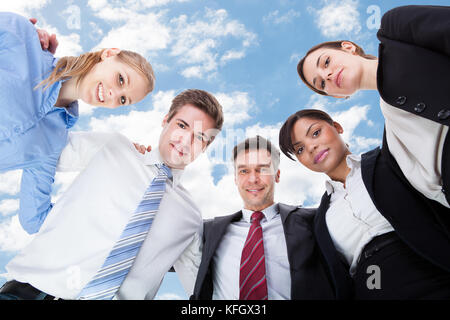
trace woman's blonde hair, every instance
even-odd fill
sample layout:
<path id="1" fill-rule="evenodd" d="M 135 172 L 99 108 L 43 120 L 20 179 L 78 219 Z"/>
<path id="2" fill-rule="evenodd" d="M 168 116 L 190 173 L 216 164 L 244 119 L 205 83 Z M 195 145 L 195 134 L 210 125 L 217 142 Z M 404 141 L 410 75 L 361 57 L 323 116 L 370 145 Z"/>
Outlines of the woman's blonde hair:
<path id="1" fill-rule="evenodd" d="M 106 48 L 99 51 L 84 53 L 77 57 L 71 56 L 66 56 L 59 59 L 54 69 L 47 78 L 42 81 L 37 87 L 44 86 L 44 90 L 46 89 L 57 81 L 71 77 L 78 77 L 77 81 L 77 85 L 96 64 L 102 61 L 102 55 Z M 151 65 L 144 57 L 137 53 L 125 50 L 122 50 L 115 56 L 123 62 L 127 64 L 137 71 L 144 75 L 148 82 L 148 93 L 152 91 L 154 87 L 155 78 L 153 70 Z"/>

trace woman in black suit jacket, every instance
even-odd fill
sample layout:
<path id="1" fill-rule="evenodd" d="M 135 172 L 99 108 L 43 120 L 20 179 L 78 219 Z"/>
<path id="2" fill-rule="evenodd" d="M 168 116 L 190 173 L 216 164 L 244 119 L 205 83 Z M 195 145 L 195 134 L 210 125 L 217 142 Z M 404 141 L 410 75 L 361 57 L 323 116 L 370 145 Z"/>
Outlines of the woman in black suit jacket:
<path id="1" fill-rule="evenodd" d="M 373 150 L 362 157 L 361 168 L 364 184 L 376 208 L 389 222 L 406 247 L 446 273 L 450 272 L 450 211 L 449 207 L 450 141 L 448 130 L 450 119 L 450 96 L 448 76 L 450 72 L 450 7 L 424 6 L 408 6 L 392 9 L 383 16 L 380 29 L 377 35 L 380 41 L 379 58 L 365 54 L 359 46 L 349 40 L 324 43 L 312 48 L 298 64 L 297 70 L 304 83 L 317 93 L 337 97 L 347 97 L 357 91 L 366 89 L 379 91 L 381 108 L 386 120 L 382 149 Z M 317 236 L 334 278 L 338 297 L 351 297 L 351 279 L 345 277 L 325 222 L 325 215 L 331 199 L 325 194 L 320 207 L 321 211 L 316 220 Z M 299 117 L 294 115 L 285 124 L 280 133 L 280 147 L 286 155 L 297 153 L 292 144 L 293 128 Z M 355 277 L 356 298 L 371 298 L 384 291 L 363 291 L 365 276 Z M 380 297 L 426 297 L 428 294 L 408 295 L 406 290 L 402 293 Z M 386 239 L 375 237 L 375 253 L 379 247 L 378 240 L 384 248 Z M 393 263 L 407 267 L 406 260 Z M 441 278 L 434 282 L 438 285 L 446 282 Z M 407 272 L 402 271 L 406 282 L 408 277 Z M 394 272 L 391 281 L 396 281 Z M 438 294 L 434 297 L 447 297 Z"/>
<path id="2" fill-rule="evenodd" d="M 401 161 L 406 151 L 409 157 L 414 157 L 415 162 L 424 168 L 422 175 L 425 181 L 417 182 L 415 177 L 410 163 L 399 163 L 412 185 L 426 196 L 448 207 L 450 202 L 450 138 L 448 138 L 448 127 L 450 123 L 450 88 L 449 84 L 450 64 L 450 7 L 428 6 L 406 6 L 392 9 L 384 15 L 377 35 L 380 41 L 379 50 L 379 58 L 366 54 L 362 48 L 350 41 L 339 41 L 322 43 L 310 49 L 304 58 L 298 63 L 297 70 L 304 83 L 316 93 L 338 97 L 347 97 L 360 90 L 379 90 L 381 109 L 386 119 L 387 143 L 392 144 L 390 150 L 396 160 Z M 440 146 L 438 151 L 430 150 L 431 156 L 424 160 L 416 155 L 424 150 L 417 150 L 417 139 L 423 139 L 422 132 L 429 132 L 423 144 Z M 407 118 L 403 123 L 399 118 Z M 392 136 L 400 137 L 402 142 Z M 401 142 L 406 145 L 398 146 Z"/>
<path id="3" fill-rule="evenodd" d="M 296 157 L 302 165 L 313 171 L 326 173 L 330 179 L 327 183 L 327 190 L 323 196 L 314 221 L 314 233 L 330 274 L 337 299 L 450 299 L 450 251 L 449 220 L 450 210 L 442 205 L 425 197 L 409 184 L 384 143 L 382 148 L 377 148 L 364 154 L 360 157 L 352 154 L 341 137 L 344 129 L 327 114 L 321 110 L 305 109 L 299 111 L 288 118 L 280 130 L 279 142 L 281 151 L 290 158 Z"/>

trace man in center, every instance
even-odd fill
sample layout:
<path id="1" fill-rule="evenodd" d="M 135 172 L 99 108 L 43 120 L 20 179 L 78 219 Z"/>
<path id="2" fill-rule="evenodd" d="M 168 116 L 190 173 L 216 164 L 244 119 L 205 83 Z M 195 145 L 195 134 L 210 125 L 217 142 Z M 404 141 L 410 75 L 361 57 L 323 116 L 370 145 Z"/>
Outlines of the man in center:
<path id="1" fill-rule="evenodd" d="M 204 223 L 202 259 L 199 269 L 192 299 L 247 300 L 290 299 L 334 299 L 333 291 L 321 259 L 314 239 L 311 224 L 316 209 L 307 209 L 274 202 L 275 186 L 280 180 L 280 152 L 271 142 L 259 136 L 247 139 L 233 148 L 233 161 L 235 172 L 235 182 L 243 202 L 243 209 L 231 215 L 218 217 Z"/>

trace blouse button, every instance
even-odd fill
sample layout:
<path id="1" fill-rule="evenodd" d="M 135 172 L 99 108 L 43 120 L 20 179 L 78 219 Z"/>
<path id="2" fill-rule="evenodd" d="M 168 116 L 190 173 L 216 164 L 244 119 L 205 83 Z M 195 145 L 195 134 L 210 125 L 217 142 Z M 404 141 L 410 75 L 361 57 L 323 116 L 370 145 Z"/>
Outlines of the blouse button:
<path id="1" fill-rule="evenodd" d="M 404 105 L 407 99 L 405 96 L 400 96 L 396 99 L 396 103 L 399 105 Z"/>
<path id="2" fill-rule="evenodd" d="M 414 107 L 414 111 L 417 113 L 419 113 L 423 112 L 426 107 L 427 106 L 423 103 L 419 103 Z"/>
<path id="3" fill-rule="evenodd" d="M 450 117 L 450 110 L 448 109 L 442 109 L 438 114 L 438 116 L 437 114 L 438 119 L 443 120 L 445 120 Z"/>
<path id="4" fill-rule="evenodd" d="M 21 130 L 20 126 L 16 126 L 15 128 L 14 126 L 14 132 L 16 133 L 20 133 L 21 131 Z"/>

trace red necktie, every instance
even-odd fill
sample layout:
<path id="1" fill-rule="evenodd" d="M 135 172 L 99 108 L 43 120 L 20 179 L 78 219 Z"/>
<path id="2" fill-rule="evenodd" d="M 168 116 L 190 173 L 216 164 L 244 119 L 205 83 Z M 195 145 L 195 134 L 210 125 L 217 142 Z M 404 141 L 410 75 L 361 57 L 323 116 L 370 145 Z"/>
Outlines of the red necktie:
<path id="1" fill-rule="evenodd" d="M 260 224 L 260 221 L 264 216 L 262 212 L 257 211 L 252 214 L 252 221 L 244 247 L 241 255 L 240 278 L 240 300 L 268 300 L 268 295 L 266 277 L 264 250 L 262 228 Z"/>

